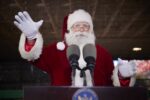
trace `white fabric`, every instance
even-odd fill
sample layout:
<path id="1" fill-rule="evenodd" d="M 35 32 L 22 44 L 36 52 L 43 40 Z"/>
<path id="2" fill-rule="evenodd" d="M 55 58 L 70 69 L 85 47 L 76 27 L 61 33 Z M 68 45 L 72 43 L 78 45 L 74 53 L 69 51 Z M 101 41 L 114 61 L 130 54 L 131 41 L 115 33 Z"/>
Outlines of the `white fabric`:
<path id="1" fill-rule="evenodd" d="M 63 51 L 65 49 L 65 45 L 63 41 L 59 42 L 58 41 L 56 45 L 58 50 Z"/>
<path id="2" fill-rule="evenodd" d="M 120 85 L 120 83 L 118 73 L 118 68 L 119 67 L 115 66 L 113 72 L 112 77 L 113 83 L 113 85 L 119 87 Z"/>
<path id="3" fill-rule="evenodd" d="M 28 61 L 32 61 L 38 59 L 40 56 L 42 52 L 43 44 L 43 39 L 40 33 L 39 33 L 35 36 L 36 40 L 36 41 L 34 45 L 30 51 L 29 52 L 25 51 L 25 46 L 26 38 L 24 34 L 21 34 L 19 45 L 19 51 L 21 55 L 21 57 L 28 60 Z"/>
<path id="4" fill-rule="evenodd" d="M 76 70 L 75 77 L 74 78 L 72 84 L 73 82 L 73 86 L 82 87 L 83 87 L 84 79 L 80 77 L 80 73 L 81 71 L 77 69 Z M 86 67 L 86 63 L 83 58 L 83 54 L 82 49 L 83 51 L 83 44 L 82 46 L 80 45 L 79 49 L 80 47 L 80 54 L 81 52 L 80 57 L 78 61 L 79 65 L 79 66 L 81 69 L 85 67 Z M 85 73 L 86 78 L 87 86 L 93 86 L 91 73 L 90 72 L 89 70 L 86 70 Z"/>
<path id="5" fill-rule="evenodd" d="M 113 71 L 112 79 L 113 81 L 113 85 L 117 87 L 121 87 L 120 81 L 119 80 L 118 71 L 118 67 L 116 66 Z M 131 76 L 133 77 L 130 77 L 130 80 L 129 87 L 133 87 L 136 81 L 136 77 L 135 76 Z"/>
<path id="6" fill-rule="evenodd" d="M 122 62 L 124 61 L 120 59 L 118 59 L 118 69 L 122 77 L 127 78 L 125 77 L 130 77 L 134 75 L 135 75 L 136 71 L 136 65 L 135 61 L 131 60 L 133 61 L 126 62 Z"/>
<path id="7" fill-rule="evenodd" d="M 71 14 L 69 14 L 67 22 L 67 28 L 69 31 L 73 24 L 75 24 L 77 22 L 84 22 L 82 21 L 87 22 L 88 22 L 90 26 L 90 32 L 94 31 L 93 30 L 93 24 L 92 19 L 90 14 L 84 10 L 80 9 L 75 11 Z"/>
<path id="8" fill-rule="evenodd" d="M 66 33 L 65 36 L 65 40 L 68 46 L 71 45 L 75 44 L 76 45 L 81 46 L 79 45 L 83 45 L 83 46 L 87 44 L 94 44 L 95 46 L 95 37 L 94 33 L 80 32 L 75 32 L 77 33 L 71 32 L 70 33 Z"/>
<path id="9" fill-rule="evenodd" d="M 36 35 L 39 31 L 39 29 L 41 26 L 43 22 L 43 20 L 37 21 L 39 22 L 34 22 L 28 13 L 29 12 L 23 11 L 25 12 L 19 12 L 16 16 L 15 14 L 15 18 L 16 22 L 15 20 L 14 23 L 18 28 L 19 29 L 23 32 L 21 33 L 24 33 L 27 38 L 31 40 L 32 39 L 34 39 Z"/>
<path id="10" fill-rule="evenodd" d="M 70 31 L 70 33 L 66 33 L 65 36 L 65 40 L 68 46 L 72 45 L 76 44 L 75 45 L 79 46 L 80 52 L 80 57 L 78 61 L 79 65 L 79 66 L 81 69 L 85 67 L 86 66 L 86 62 L 84 61 L 83 54 L 83 47 L 87 44 L 94 44 L 95 46 L 95 37 L 94 33 L 79 32 L 75 33 L 74 33 Z M 83 78 L 80 77 L 80 72 L 82 72 L 76 69 L 75 77 L 72 77 L 72 85 L 74 86 L 81 87 L 83 86 L 83 82 L 84 82 Z M 87 86 L 93 86 L 92 78 L 91 74 L 89 70 L 88 70 L 84 73 L 86 74 L 86 78 Z"/>
<path id="11" fill-rule="evenodd" d="M 130 87 L 134 86 L 136 80 L 135 73 L 136 72 L 134 68 L 136 67 L 134 63 L 133 65 L 133 61 L 128 61 L 130 62 L 122 60 L 119 58 L 118 61 L 117 67 L 116 65 L 113 71 L 112 79 L 113 81 L 113 85 L 119 87 L 121 86 L 119 79 L 118 73 L 119 73 L 123 76 L 121 77 L 127 78 L 125 77 L 130 77 L 130 81 L 129 86 Z M 133 70 L 130 68 L 127 67 L 133 67 L 134 70 Z M 122 70 L 119 70 L 119 68 L 120 68 Z M 123 67 L 121 68 L 119 67 Z"/>

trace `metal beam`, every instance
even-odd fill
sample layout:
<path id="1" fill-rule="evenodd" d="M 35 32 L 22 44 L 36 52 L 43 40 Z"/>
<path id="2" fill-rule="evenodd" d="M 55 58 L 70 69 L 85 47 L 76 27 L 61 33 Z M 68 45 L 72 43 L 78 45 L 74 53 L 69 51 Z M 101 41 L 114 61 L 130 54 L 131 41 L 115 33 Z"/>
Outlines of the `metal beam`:
<path id="1" fill-rule="evenodd" d="M 55 38 L 57 37 L 56 33 L 58 33 L 58 30 L 55 23 L 49 10 L 49 7 L 46 5 L 45 0 L 41 0 L 42 4 L 43 2 L 44 7 L 49 19 L 48 19 L 50 23 L 52 26 L 53 32 L 51 32 L 56 34 L 53 34 Z"/>
<path id="2" fill-rule="evenodd" d="M 122 1 L 118 7 L 117 8 L 117 9 L 111 17 L 111 18 L 107 26 L 104 30 L 104 31 L 101 35 L 101 37 L 103 37 L 107 35 L 108 34 L 110 29 L 113 24 L 113 23 L 117 16 L 120 11 L 120 10 L 122 7 L 125 1 L 126 0 L 122 0 Z"/>

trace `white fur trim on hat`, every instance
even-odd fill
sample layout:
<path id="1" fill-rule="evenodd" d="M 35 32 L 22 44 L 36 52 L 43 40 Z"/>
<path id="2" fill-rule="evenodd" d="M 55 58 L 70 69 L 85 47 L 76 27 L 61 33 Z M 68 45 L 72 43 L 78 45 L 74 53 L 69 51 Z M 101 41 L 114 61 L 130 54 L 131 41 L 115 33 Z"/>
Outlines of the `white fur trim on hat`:
<path id="1" fill-rule="evenodd" d="M 93 24 L 92 19 L 90 14 L 84 10 L 80 9 L 75 11 L 71 14 L 69 14 L 67 22 L 67 28 L 69 31 L 73 24 L 75 24 L 76 22 L 85 21 L 83 22 L 88 22 L 90 25 L 90 31 L 93 31 Z"/>
<path id="2" fill-rule="evenodd" d="M 59 42 L 56 44 L 58 50 L 63 51 L 65 49 L 65 45 L 63 41 Z"/>
<path id="3" fill-rule="evenodd" d="M 30 51 L 28 53 L 25 49 L 25 46 L 26 38 L 24 34 L 22 33 L 20 38 L 19 45 L 19 51 L 21 55 L 21 57 L 28 60 L 28 61 L 32 61 L 38 59 L 40 56 L 42 52 L 43 44 L 43 39 L 40 33 L 37 34 L 35 38 L 36 38 L 36 41 L 34 45 Z"/>

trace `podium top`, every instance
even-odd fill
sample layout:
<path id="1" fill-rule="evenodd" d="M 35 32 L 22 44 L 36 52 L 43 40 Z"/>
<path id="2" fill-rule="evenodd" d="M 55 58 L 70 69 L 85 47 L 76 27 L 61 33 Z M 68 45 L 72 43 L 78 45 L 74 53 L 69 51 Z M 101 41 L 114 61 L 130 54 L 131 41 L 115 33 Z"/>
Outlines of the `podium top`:
<path id="1" fill-rule="evenodd" d="M 25 86 L 24 89 L 24 100 L 147 100 L 147 89 L 143 87 L 81 87 L 83 88 L 79 87 L 63 86 L 30 86 Z M 92 92 L 91 94 L 88 92 Z M 90 99 L 87 99 L 88 98 Z"/>

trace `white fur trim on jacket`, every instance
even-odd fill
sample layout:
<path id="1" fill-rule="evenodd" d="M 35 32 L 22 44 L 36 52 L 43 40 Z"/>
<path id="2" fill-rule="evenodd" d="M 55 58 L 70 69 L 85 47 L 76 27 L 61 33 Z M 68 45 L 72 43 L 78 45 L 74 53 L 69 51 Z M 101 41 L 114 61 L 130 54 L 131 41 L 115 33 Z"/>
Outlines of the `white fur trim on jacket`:
<path id="1" fill-rule="evenodd" d="M 19 45 L 19 51 L 21 55 L 21 57 L 28 60 L 29 61 L 35 60 L 39 58 L 42 52 L 43 44 L 43 39 L 41 34 L 39 33 L 37 34 L 35 38 L 36 38 L 36 41 L 34 45 L 30 51 L 29 52 L 25 51 L 25 46 L 26 38 L 24 34 L 22 33 L 20 38 Z"/>
<path id="2" fill-rule="evenodd" d="M 118 87 L 122 86 L 120 84 L 118 73 L 118 70 L 119 72 L 118 66 L 116 66 L 113 71 L 112 79 L 113 81 L 113 85 L 117 87 Z M 129 87 L 130 87 L 134 86 L 136 79 L 135 75 L 134 77 L 133 75 L 130 79 Z"/>

